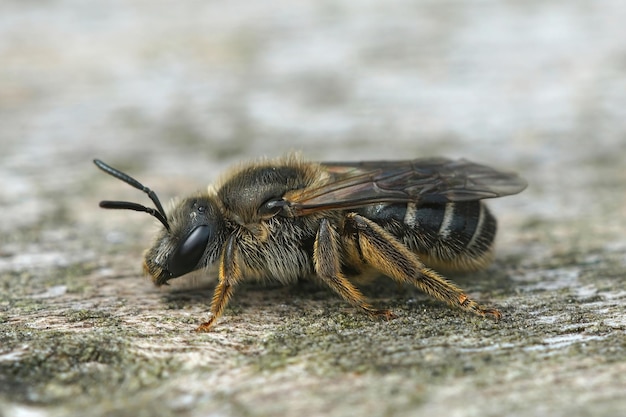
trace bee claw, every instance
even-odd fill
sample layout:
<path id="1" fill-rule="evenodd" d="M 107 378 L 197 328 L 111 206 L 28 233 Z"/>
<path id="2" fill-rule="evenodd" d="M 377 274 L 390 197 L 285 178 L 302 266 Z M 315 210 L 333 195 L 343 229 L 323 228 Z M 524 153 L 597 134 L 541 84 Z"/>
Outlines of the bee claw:
<path id="1" fill-rule="evenodd" d="M 199 325 L 194 331 L 197 333 L 206 333 L 210 331 L 213 326 L 215 320 L 211 319 L 210 320 Z"/>
<path id="2" fill-rule="evenodd" d="M 481 309 L 483 310 L 478 313 L 481 315 L 492 319 L 496 322 L 500 321 L 501 317 L 502 319 L 502 314 L 499 310 L 495 309 Z"/>
<path id="3" fill-rule="evenodd" d="M 389 321 L 398 317 L 398 316 L 394 314 L 391 310 L 387 309 L 382 309 L 378 310 L 373 310 L 370 314 L 375 317 L 383 319 L 387 321 Z"/>

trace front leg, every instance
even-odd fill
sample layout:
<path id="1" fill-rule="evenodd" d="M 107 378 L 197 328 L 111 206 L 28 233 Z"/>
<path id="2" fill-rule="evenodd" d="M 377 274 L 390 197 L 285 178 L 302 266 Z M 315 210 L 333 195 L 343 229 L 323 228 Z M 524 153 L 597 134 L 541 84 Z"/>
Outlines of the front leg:
<path id="1" fill-rule="evenodd" d="M 347 226 L 355 230 L 357 235 L 359 249 L 364 260 L 373 267 L 398 282 L 411 284 L 429 295 L 450 305 L 483 316 L 489 316 L 496 320 L 501 319 L 501 313 L 495 309 L 483 307 L 471 299 L 457 286 L 423 264 L 418 257 L 392 235 L 374 222 L 355 213 L 351 213 L 346 216 Z"/>
<path id="2" fill-rule="evenodd" d="M 314 245 L 314 265 L 316 274 L 322 281 L 345 300 L 372 315 L 381 316 L 390 319 L 394 317 L 392 313 L 388 310 L 379 310 L 375 309 L 368 303 L 363 295 L 344 275 L 341 271 L 341 255 L 339 243 L 339 236 L 337 232 L 327 219 L 322 219 Z"/>
<path id="3" fill-rule="evenodd" d="M 211 305 L 211 316 L 209 320 L 201 324 L 196 330 L 198 332 L 208 332 L 218 318 L 222 315 L 225 308 L 234 291 L 235 286 L 242 279 L 242 274 L 237 262 L 238 253 L 235 244 L 235 236 L 231 235 L 222 251 L 220 259 L 219 268 L 218 283 L 215 289 Z"/>

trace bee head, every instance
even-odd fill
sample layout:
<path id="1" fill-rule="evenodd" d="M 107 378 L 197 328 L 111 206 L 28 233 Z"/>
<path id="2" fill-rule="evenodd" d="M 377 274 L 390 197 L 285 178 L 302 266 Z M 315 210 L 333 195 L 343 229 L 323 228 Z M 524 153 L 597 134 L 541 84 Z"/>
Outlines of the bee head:
<path id="1" fill-rule="evenodd" d="M 221 212 L 213 200 L 208 196 L 201 196 L 188 198 L 180 202 L 173 210 L 170 219 L 166 214 L 156 194 L 133 178 L 97 159 L 93 161 L 98 168 L 109 174 L 146 193 L 154 203 L 156 208 L 147 207 L 137 203 L 122 201 L 100 201 L 100 207 L 110 209 L 126 209 L 148 213 L 158 219 L 164 227 L 158 236 L 154 245 L 146 252 L 144 262 L 144 271 L 152 277 L 154 283 L 159 286 L 165 284 L 169 280 L 211 264 L 217 257 L 220 248 L 225 239 L 226 228 Z"/>
<path id="2" fill-rule="evenodd" d="M 169 222 L 170 227 L 163 229 L 157 237 L 152 247 L 146 251 L 144 259 L 144 271 L 151 276 L 155 284 L 160 286 L 167 283 L 170 279 L 179 277 L 193 271 L 210 265 L 217 259 L 221 247 L 226 239 L 226 225 L 218 207 L 210 197 L 205 195 L 187 198 L 183 200 L 172 210 Z"/>

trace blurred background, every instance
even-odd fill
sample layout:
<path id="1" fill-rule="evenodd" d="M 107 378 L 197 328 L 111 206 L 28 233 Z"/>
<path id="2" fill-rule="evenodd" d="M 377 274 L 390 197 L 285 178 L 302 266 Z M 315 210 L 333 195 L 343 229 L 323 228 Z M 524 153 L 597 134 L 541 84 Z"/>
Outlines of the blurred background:
<path id="1" fill-rule="evenodd" d="M 268 2 L 218 1 L 71 1 L 31 2 L 4 0 L 0 5 L 0 171 L 3 204 L 23 204 L 36 190 L 62 193 L 69 188 L 79 189 L 94 156 L 128 167 L 143 178 L 179 176 L 194 180 L 197 186 L 210 182 L 224 167 L 244 158 L 281 155 L 290 150 L 300 150 L 311 159 L 409 158 L 432 155 L 465 157 L 525 172 L 557 164 L 570 169 L 593 153 L 595 157 L 610 158 L 616 148 L 625 145 L 626 95 L 626 7 L 621 0 L 596 2 L 548 1 L 299 1 L 273 0 Z"/>

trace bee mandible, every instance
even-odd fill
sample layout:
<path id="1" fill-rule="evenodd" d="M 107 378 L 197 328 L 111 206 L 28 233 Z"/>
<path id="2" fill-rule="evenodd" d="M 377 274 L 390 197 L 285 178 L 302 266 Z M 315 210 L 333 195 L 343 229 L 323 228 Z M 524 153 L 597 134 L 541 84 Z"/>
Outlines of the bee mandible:
<path id="1" fill-rule="evenodd" d="M 246 279 L 275 280 L 283 284 L 292 283 L 303 277 L 314 276 L 348 303 L 373 316 L 393 318 L 394 314 L 388 309 L 375 309 L 355 285 L 358 277 L 372 270 L 402 284 L 410 284 L 436 299 L 463 310 L 497 320 L 501 318 L 500 311 L 477 303 L 455 284 L 442 276 L 435 270 L 473 271 L 485 268 L 493 258 L 493 245 L 497 221 L 481 200 L 520 193 L 527 185 L 521 177 L 462 159 L 428 158 L 399 161 L 337 162 L 307 162 L 296 156 L 290 155 L 279 159 L 255 161 L 236 168 L 216 186 L 178 201 L 167 215 L 155 193 L 128 175 L 98 160 L 93 161 L 103 171 L 148 194 L 156 208 L 125 201 L 100 201 L 100 207 L 148 212 L 163 225 L 152 246 L 145 252 L 143 268 L 157 286 L 196 270 L 215 267 L 218 279 L 212 299 L 209 319 L 198 326 L 197 331 L 208 331 L 223 313 L 238 284 Z"/>

